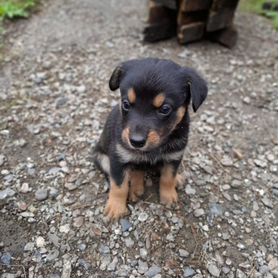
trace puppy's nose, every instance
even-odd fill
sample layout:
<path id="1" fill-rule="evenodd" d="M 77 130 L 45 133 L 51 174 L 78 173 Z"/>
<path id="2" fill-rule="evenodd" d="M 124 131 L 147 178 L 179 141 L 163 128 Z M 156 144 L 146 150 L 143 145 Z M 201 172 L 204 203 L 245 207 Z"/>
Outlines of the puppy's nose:
<path id="1" fill-rule="evenodd" d="M 133 147 L 138 148 L 142 148 L 145 144 L 146 143 L 146 139 L 141 135 L 139 135 L 135 134 L 136 135 L 132 135 L 130 138 L 130 142 Z"/>

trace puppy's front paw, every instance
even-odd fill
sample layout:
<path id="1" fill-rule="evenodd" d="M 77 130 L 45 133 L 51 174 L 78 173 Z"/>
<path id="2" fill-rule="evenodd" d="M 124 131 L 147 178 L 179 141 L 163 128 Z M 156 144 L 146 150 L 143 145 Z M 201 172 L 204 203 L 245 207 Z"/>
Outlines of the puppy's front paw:
<path id="1" fill-rule="evenodd" d="M 125 203 L 121 202 L 122 201 L 116 198 L 109 198 L 106 205 L 104 212 L 105 215 L 111 220 L 117 220 L 122 217 L 128 214 L 128 210 Z"/>
<path id="2" fill-rule="evenodd" d="M 129 192 L 129 200 L 132 202 L 137 202 L 139 197 L 141 197 L 142 196 L 144 192 L 144 188 L 143 184 L 139 184 L 137 185 L 131 186 Z"/>
<path id="3" fill-rule="evenodd" d="M 165 205 L 172 205 L 172 204 L 177 202 L 178 200 L 178 195 L 176 190 L 173 186 L 172 188 L 168 187 L 170 188 L 160 188 L 160 202 Z"/>

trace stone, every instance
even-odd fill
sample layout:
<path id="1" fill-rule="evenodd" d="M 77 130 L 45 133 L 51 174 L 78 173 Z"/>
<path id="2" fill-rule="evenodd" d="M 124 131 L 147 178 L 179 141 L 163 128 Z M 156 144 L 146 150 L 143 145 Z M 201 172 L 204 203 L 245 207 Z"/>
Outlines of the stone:
<path id="1" fill-rule="evenodd" d="M 132 226 L 132 225 L 129 221 L 129 220 L 125 218 L 121 218 L 120 221 L 121 226 L 122 230 L 122 232 L 124 232 L 129 231 L 129 230 Z"/>
<path id="2" fill-rule="evenodd" d="M 59 253 L 60 252 L 56 249 L 52 249 L 54 250 L 50 250 L 46 258 L 47 261 L 54 261 L 57 257 L 58 259 Z"/>
<path id="3" fill-rule="evenodd" d="M 247 278 L 247 274 L 246 276 L 240 269 L 237 269 L 236 272 L 236 278 Z"/>
<path id="4" fill-rule="evenodd" d="M 118 263 L 118 259 L 119 258 L 115 257 L 114 258 L 110 264 L 108 265 L 107 270 L 110 271 L 115 271 L 116 267 Z"/>
<path id="5" fill-rule="evenodd" d="M 4 165 L 5 161 L 5 156 L 1 154 L 0 155 L 0 167 Z"/>
<path id="6" fill-rule="evenodd" d="M 3 253 L 0 259 L 1 259 L 1 263 L 8 266 L 12 263 L 11 262 L 12 258 L 10 253 L 6 252 L 8 253 Z"/>
<path id="7" fill-rule="evenodd" d="M 134 245 L 134 241 L 129 237 L 125 239 L 125 243 L 128 248 L 132 247 Z"/>
<path id="8" fill-rule="evenodd" d="M 178 252 L 179 250 L 179 256 L 184 258 L 189 256 L 189 252 L 183 249 L 179 249 Z"/>
<path id="9" fill-rule="evenodd" d="M 99 252 L 102 254 L 106 254 L 110 253 L 110 248 L 108 246 L 101 244 L 99 247 Z"/>
<path id="10" fill-rule="evenodd" d="M 184 271 L 183 277 L 187 278 L 185 277 L 190 277 L 194 275 L 196 273 L 195 270 L 190 267 L 186 267 L 184 270 Z"/>
<path id="11" fill-rule="evenodd" d="M 151 266 L 145 273 L 145 276 L 148 277 L 153 277 L 161 272 L 161 268 L 159 266 L 155 265 Z"/>
<path id="12" fill-rule="evenodd" d="M 220 271 L 216 265 L 212 263 L 210 263 L 207 268 L 210 274 L 215 277 L 220 277 Z"/>
<path id="13" fill-rule="evenodd" d="M 269 261 L 268 266 L 271 271 L 275 269 L 278 269 L 278 259 L 274 257 L 275 258 L 273 258 Z"/>
<path id="14" fill-rule="evenodd" d="M 192 187 L 190 186 L 192 185 L 188 184 L 186 186 L 185 192 L 186 190 L 186 194 L 191 195 L 192 195 L 196 194 L 196 190 Z"/>
<path id="15" fill-rule="evenodd" d="M 148 269 L 148 265 L 147 263 L 140 260 L 139 259 L 138 266 L 138 271 L 140 274 L 144 274 Z"/>
<path id="16" fill-rule="evenodd" d="M 70 278 L 71 276 L 72 266 L 70 260 L 66 259 L 64 259 L 63 264 L 63 268 L 61 278 Z"/>
<path id="17" fill-rule="evenodd" d="M 62 225 L 59 227 L 59 231 L 62 233 L 68 233 L 70 230 L 70 225 L 68 224 L 64 224 L 66 225 Z"/>
<path id="18" fill-rule="evenodd" d="M 266 196 L 265 195 L 262 199 L 262 203 L 267 207 L 271 209 L 273 208 L 273 204 L 271 200 Z"/>
<path id="19" fill-rule="evenodd" d="M 35 192 L 35 196 L 36 200 L 41 201 L 43 201 L 47 199 L 48 197 L 48 190 L 46 189 L 39 189 Z"/>
<path id="20" fill-rule="evenodd" d="M 146 258 L 148 253 L 146 249 L 144 248 L 140 248 L 140 252 L 139 250 L 141 258 L 145 259 Z"/>
<path id="21" fill-rule="evenodd" d="M 20 190 L 18 190 L 22 193 L 27 193 L 32 189 L 29 188 L 29 184 L 27 183 L 23 183 L 21 186 Z"/>
<path id="22" fill-rule="evenodd" d="M 43 237 L 39 236 L 38 238 L 37 236 L 36 242 L 36 246 L 40 248 L 44 247 L 45 245 L 45 241 Z"/>
<path id="23" fill-rule="evenodd" d="M 79 216 L 79 217 L 74 218 L 73 222 L 73 226 L 77 228 L 79 228 L 83 225 L 84 221 L 84 217 L 83 216 Z"/>
<path id="24" fill-rule="evenodd" d="M 197 217 L 203 216 L 205 213 L 204 209 L 200 208 L 199 208 L 195 210 L 194 211 L 194 216 Z"/>
<path id="25" fill-rule="evenodd" d="M 15 191 L 9 188 L 7 188 L 5 189 L 0 191 L 0 200 L 3 200 L 10 197 L 13 197 L 16 193 Z"/>
<path id="26" fill-rule="evenodd" d="M 143 222 L 147 220 L 148 218 L 148 214 L 144 212 L 141 212 L 138 217 L 138 220 L 141 222 Z"/>
<path id="27" fill-rule="evenodd" d="M 35 244 L 32 242 L 28 242 L 24 247 L 24 251 L 28 252 L 29 251 L 33 251 L 34 247 Z"/>

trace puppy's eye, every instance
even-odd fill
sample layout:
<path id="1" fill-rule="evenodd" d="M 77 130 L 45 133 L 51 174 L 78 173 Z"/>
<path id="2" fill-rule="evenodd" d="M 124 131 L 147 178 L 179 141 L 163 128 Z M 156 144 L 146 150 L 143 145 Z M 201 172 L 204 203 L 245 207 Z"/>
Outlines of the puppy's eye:
<path id="1" fill-rule="evenodd" d="M 123 100 L 122 103 L 122 109 L 127 112 L 128 112 L 130 108 L 130 104 L 128 100 Z"/>
<path id="2" fill-rule="evenodd" d="M 170 105 L 166 104 L 165 104 L 161 106 L 158 111 L 159 113 L 160 114 L 165 116 L 169 115 L 172 111 L 172 109 Z"/>

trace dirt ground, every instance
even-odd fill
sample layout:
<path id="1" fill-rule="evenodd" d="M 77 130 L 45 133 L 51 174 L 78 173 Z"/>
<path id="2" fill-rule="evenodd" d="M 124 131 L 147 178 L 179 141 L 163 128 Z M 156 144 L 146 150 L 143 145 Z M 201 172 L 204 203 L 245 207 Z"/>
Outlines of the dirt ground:
<path id="1" fill-rule="evenodd" d="M 185 47 L 178 45 L 175 39 L 153 44 L 143 44 L 141 36 L 147 14 L 146 3 L 138 0 L 99 1 L 93 0 L 51 0 L 42 4 L 39 11 L 28 20 L 20 21 L 9 26 L 2 50 L 2 59 L 0 66 L 0 278 L 27 277 L 31 278 L 110 277 L 238 277 L 278 277 L 278 69 L 277 33 L 268 20 L 254 15 L 238 13 L 235 20 L 239 33 L 238 45 L 231 50 L 207 41 L 198 42 Z M 159 204 L 157 182 L 148 178 L 146 192 L 140 202 L 129 205 L 130 215 L 113 224 L 107 223 L 102 214 L 107 197 L 108 183 L 92 164 L 90 153 L 100 134 L 107 114 L 119 98 L 119 92 L 109 92 L 108 81 L 114 68 L 119 62 L 138 57 L 170 58 L 180 64 L 193 67 L 203 74 L 209 85 L 209 95 L 205 103 L 195 115 L 192 111 L 191 134 L 180 171 L 186 178 L 185 185 L 179 188 L 179 203 L 172 210 Z"/>

